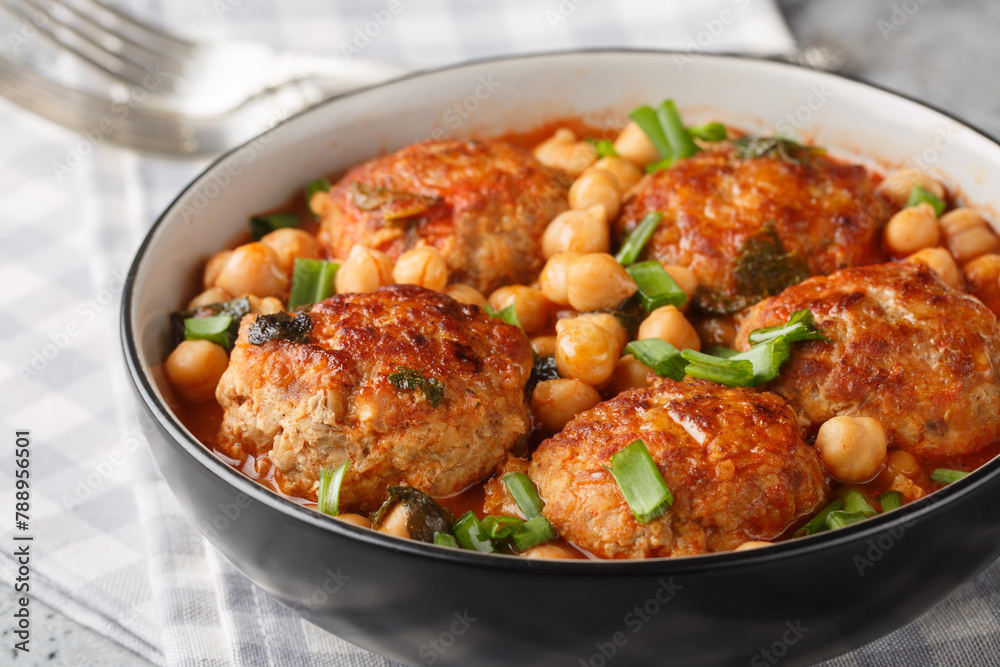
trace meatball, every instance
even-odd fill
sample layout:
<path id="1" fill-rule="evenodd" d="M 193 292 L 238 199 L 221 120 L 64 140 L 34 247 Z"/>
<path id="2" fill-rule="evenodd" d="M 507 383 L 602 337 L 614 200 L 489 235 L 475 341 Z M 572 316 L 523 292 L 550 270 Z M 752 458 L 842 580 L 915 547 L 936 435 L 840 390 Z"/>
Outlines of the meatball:
<path id="1" fill-rule="evenodd" d="M 751 330 L 785 322 L 792 312 L 807 308 L 814 314 L 817 326 L 832 340 L 796 343 L 791 357 L 769 389 L 785 398 L 811 434 L 824 422 L 837 415 L 872 417 L 882 424 L 890 449 L 903 449 L 915 455 L 930 458 L 966 454 L 1000 439 L 1000 332 L 996 317 L 979 301 L 944 284 L 935 273 L 921 264 L 890 263 L 844 270 L 825 277 L 814 277 L 754 306 L 742 323 L 737 339 L 744 350 Z"/>
<path id="2" fill-rule="evenodd" d="M 794 415 L 779 397 L 769 393 L 699 381 L 678 382 L 664 380 L 648 388 L 629 390 L 574 418 L 561 433 L 543 442 L 533 455 L 529 472 L 545 502 L 544 513 L 564 538 L 595 555 L 605 558 L 637 558 L 692 555 L 733 549 L 749 540 L 773 540 L 824 502 L 828 490 L 817 453 L 802 440 Z M 611 456 L 638 438 L 644 441 L 675 499 L 665 515 L 645 525 L 635 519 L 609 470 Z"/>
<path id="3" fill-rule="evenodd" d="M 770 155 L 741 159 L 731 144 L 698 153 L 642 180 L 625 202 L 616 229 L 623 239 L 650 211 L 658 211 L 664 217 L 645 250 L 646 259 L 657 258 L 662 264 L 689 267 L 702 285 L 694 303 L 711 312 L 725 312 L 727 307 L 718 305 L 719 298 L 738 306 L 747 300 L 733 299 L 736 295 L 769 295 L 810 275 L 827 274 L 841 268 L 884 261 L 879 233 L 892 210 L 875 192 L 876 184 L 865 167 L 838 162 L 819 152 L 801 149 L 790 156 Z M 737 260 L 761 261 L 761 242 L 777 256 L 786 253 L 777 290 L 765 290 L 757 275 L 742 276 L 737 270 Z M 770 273 L 779 273 L 773 265 Z"/>
<path id="4" fill-rule="evenodd" d="M 446 259 L 453 281 L 468 284 L 486 294 L 506 283 L 528 284 L 535 278 L 543 263 L 540 239 L 549 221 L 567 208 L 568 175 L 541 165 L 526 149 L 496 140 L 458 141 L 432 141 L 418 143 L 354 168 L 332 188 L 326 201 L 321 205 L 322 221 L 319 239 L 334 257 L 346 257 L 353 245 L 360 244 L 383 251 L 393 259 L 422 242 L 436 247 Z"/>
<path id="5" fill-rule="evenodd" d="M 306 318 L 307 338 L 297 341 L 280 337 L 254 345 L 264 327 L 254 330 L 258 317 L 246 316 L 228 366 L 216 393 L 224 412 L 219 437 L 220 450 L 239 459 L 246 454 L 267 458 L 276 470 L 275 479 L 285 493 L 315 500 L 321 468 L 337 468 L 347 459 L 352 460 L 341 490 L 341 503 L 355 511 L 371 511 L 383 501 L 387 484 L 412 486 L 436 497 L 451 495 L 486 477 L 531 428 L 525 389 L 533 365 L 528 340 L 518 328 L 486 315 L 479 307 L 462 304 L 445 295 L 414 286 L 395 285 L 369 293 L 340 295 L 317 304 L 299 318 Z"/>

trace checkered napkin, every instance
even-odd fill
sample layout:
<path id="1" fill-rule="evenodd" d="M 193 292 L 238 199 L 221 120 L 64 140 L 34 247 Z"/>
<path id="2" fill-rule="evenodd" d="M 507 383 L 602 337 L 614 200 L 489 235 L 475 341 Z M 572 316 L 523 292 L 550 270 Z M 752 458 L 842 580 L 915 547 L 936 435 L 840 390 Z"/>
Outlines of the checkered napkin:
<path id="1" fill-rule="evenodd" d="M 159 665 L 391 665 L 306 623 L 259 592 L 215 553 L 181 512 L 144 447 L 145 428 L 133 411 L 121 360 L 117 321 L 124 273 L 147 228 L 177 192 L 203 168 L 206 161 L 181 161 L 138 154 L 62 129 L 0 99 L 0 399 L 3 442 L 12 444 L 14 430 L 31 430 L 31 509 L 28 533 L 33 536 L 31 594 Z M 505 2 L 435 1 L 216 0 L 212 2 L 137 0 L 127 7 L 138 15 L 196 36 L 256 40 L 278 47 L 333 52 L 422 67 L 509 53 L 607 46 L 651 47 L 758 53 L 787 52 L 794 44 L 778 12 L 769 0 L 670 1 L 522 0 Z M 910 626 L 831 665 L 971 664 L 977 655 L 1000 661 L 1000 570 L 993 568 Z M 20 23 L 0 23 L 5 39 L 7 53 L 45 65 L 56 61 Z M 0 447 L 0 508 L 13 508 L 13 447 Z M 365 25 L 390 4 L 400 9 L 390 24 L 373 36 L 364 36 Z M 0 553 L 0 581 L 12 583 L 16 566 L 6 545 Z M 14 528 L 8 514 L 0 525 L 0 544 L 11 545 Z"/>

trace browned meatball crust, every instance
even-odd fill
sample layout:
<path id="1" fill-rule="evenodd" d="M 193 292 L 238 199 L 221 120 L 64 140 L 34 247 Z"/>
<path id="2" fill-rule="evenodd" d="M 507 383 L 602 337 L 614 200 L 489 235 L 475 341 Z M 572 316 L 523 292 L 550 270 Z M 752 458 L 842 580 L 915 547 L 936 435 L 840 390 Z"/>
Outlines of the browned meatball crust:
<path id="1" fill-rule="evenodd" d="M 529 471 L 545 502 L 544 514 L 564 538 L 597 556 L 614 559 L 693 555 L 733 549 L 748 540 L 772 540 L 825 501 L 827 487 L 817 453 L 802 440 L 793 412 L 774 394 L 698 381 L 676 382 L 666 379 L 649 388 L 630 390 L 575 417 L 560 434 L 543 442 L 533 455 Z M 608 469 L 611 456 L 637 438 L 644 441 L 673 495 L 674 503 L 662 517 L 644 525 L 635 519 Z"/>
<path id="2" fill-rule="evenodd" d="M 386 252 L 393 259 L 422 242 L 434 246 L 444 255 L 453 281 L 469 284 L 486 294 L 507 283 L 530 283 L 542 267 L 541 237 L 549 221 L 567 208 L 568 176 L 542 165 L 527 150 L 502 141 L 485 139 L 476 141 L 428 140 L 351 169 L 331 190 L 323 207 L 320 241 L 334 257 L 346 257 L 353 245 L 360 244 Z"/>
<path id="3" fill-rule="evenodd" d="M 487 316 L 479 307 L 460 304 L 447 296 L 418 287 L 396 285 L 370 293 L 341 295 L 314 305 L 308 313 L 312 326 L 308 344 L 275 339 L 256 346 L 247 340 L 255 317 L 245 317 L 228 367 L 216 392 L 224 413 L 219 439 L 222 450 L 237 458 L 244 453 L 268 458 L 277 471 L 276 478 L 284 492 L 315 500 L 321 467 L 336 468 L 349 458 L 351 463 L 341 491 L 342 504 L 358 511 L 374 509 L 384 500 L 386 484 L 411 485 L 433 496 L 453 495 L 492 473 L 505 454 L 531 429 L 525 387 L 533 365 L 529 344 L 520 329 Z M 435 407 L 422 389 L 399 388 L 390 378 L 401 366 L 440 380 L 444 387 L 443 401 Z"/>
<path id="4" fill-rule="evenodd" d="M 796 253 L 807 262 L 809 275 L 826 274 L 845 267 L 884 261 L 879 232 L 893 211 L 875 192 L 876 184 L 865 167 L 838 162 L 821 153 L 801 151 L 792 160 L 774 156 L 740 159 L 731 145 L 719 145 L 644 178 L 626 200 L 616 228 L 622 238 L 653 210 L 664 215 L 645 252 L 646 259 L 655 258 L 665 265 L 681 265 L 691 269 L 703 287 L 728 297 L 740 293 L 734 274 L 734 264 L 745 241 L 761 233 L 766 222 L 773 221 L 773 229 L 786 252 Z"/>
<path id="5" fill-rule="evenodd" d="M 767 387 L 785 398 L 813 434 L 823 422 L 836 415 L 865 416 L 880 420 L 891 448 L 901 448 L 921 457 L 955 456 L 973 451 L 1000 438 L 1000 332 L 996 318 L 980 301 L 945 285 L 933 272 L 920 264 L 890 263 L 844 270 L 825 277 L 814 277 L 754 306 L 742 324 L 737 339 L 745 350 L 750 330 L 785 322 L 793 311 L 808 308 L 815 315 L 817 325 L 833 342 L 814 341 L 797 344 L 777 379 Z"/>

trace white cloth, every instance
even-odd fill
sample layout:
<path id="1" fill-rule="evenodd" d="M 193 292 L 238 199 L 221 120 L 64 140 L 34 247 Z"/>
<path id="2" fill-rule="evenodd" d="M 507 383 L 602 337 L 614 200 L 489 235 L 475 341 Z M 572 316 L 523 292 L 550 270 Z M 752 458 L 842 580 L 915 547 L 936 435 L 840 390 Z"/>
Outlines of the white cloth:
<path id="1" fill-rule="evenodd" d="M 117 334 L 122 280 L 132 256 L 150 225 L 175 194 L 205 166 L 206 160 L 179 160 L 139 154 L 60 127 L 0 99 L 0 386 L 3 438 L 22 428 L 31 430 L 31 476 L 32 594 L 158 665 L 381 665 L 390 664 L 308 624 L 267 598 L 222 560 L 189 523 L 152 463 L 127 388 Z M 202 38 L 234 38 L 264 42 L 275 47 L 333 53 L 427 67 L 504 54 L 608 46 L 765 54 L 791 51 L 794 42 L 771 0 L 639 0 L 618 2 L 555 0 L 401 2 L 402 10 L 372 37 L 358 36 L 387 1 L 270 0 L 156 1 L 131 2 L 127 8 L 145 19 Z M 947 663 L 954 638 L 970 640 L 994 635 L 989 654 L 997 655 L 1000 574 L 995 567 L 916 623 L 856 653 L 837 660 L 837 665 Z M 59 64 L 34 35 L 0 45 L 5 52 L 42 65 Z M 13 447 L 0 448 L 1 508 L 13 507 Z M 16 568 L 9 549 L 0 550 L 0 580 L 11 583 Z M 0 23 L 5 35 L 27 35 L 19 22 Z M 12 544 L 13 526 L 0 522 L 0 543 Z"/>

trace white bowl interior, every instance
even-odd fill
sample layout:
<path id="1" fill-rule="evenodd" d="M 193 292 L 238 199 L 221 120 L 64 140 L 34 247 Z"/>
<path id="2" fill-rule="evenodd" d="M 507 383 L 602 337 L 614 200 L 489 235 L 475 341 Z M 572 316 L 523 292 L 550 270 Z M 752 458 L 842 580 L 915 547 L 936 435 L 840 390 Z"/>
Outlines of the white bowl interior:
<path id="1" fill-rule="evenodd" d="M 163 362 L 168 349 L 167 316 L 189 297 L 205 259 L 230 243 L 252 214 L 276 207 L 320 175 L 342 171 L 364 160 L 428 137 L 485 135 L 528 130 L 558 118 L 579 115 L 593 125 L 621 127 L 633 107 L 673 97 L 688 123 L 718 120 L 755 133 L 798 135 L 843 155 L 875 165 L 922 167 L 961 193 L 964 200 L 991 215 L 1000 208 L 1000 145 L 945 115 L 885 91 L 839 77 L 782 64 L 731 57 L 642 52 L 583 52 L 487 61 L 421 75 L 341 98 L 292 119 L 223 158 L 193 183 L 170 207 L 149 240 L 146 254 L 136 273 L 131 325 L 145 372 Z"/>

